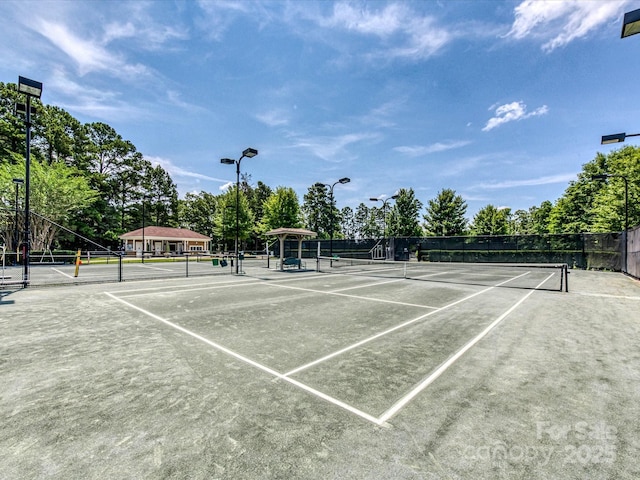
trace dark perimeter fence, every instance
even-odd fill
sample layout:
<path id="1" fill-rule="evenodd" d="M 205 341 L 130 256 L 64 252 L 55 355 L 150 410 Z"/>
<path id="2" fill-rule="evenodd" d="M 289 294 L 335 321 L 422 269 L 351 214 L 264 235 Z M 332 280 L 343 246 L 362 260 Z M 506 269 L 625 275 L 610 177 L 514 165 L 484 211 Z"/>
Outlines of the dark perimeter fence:
<path id="1" fill-rule="evenodd" d="M 407 237 L 383 239 L 342 240 L 308 240 L 302 242 L 302 257 L 307 258 L 332 255 L 341 257 L 428 261 L 433 262 L 461 262 L 480 263 L 484 262 L 507 263 L 566 263 L 572 268 L 624 271 L 625 244 L 623 232 L 607 233 L 555 234 L 532 235 L 429 237 Z M 630 275 L 640 278 L 640 225 L 627 233 L 627 270 Z M 284 257 L 297 256 L 298 242 L 286 240 L 284 247 Z M 275 243 L 275 253 L 279 256 L 279 246 Z"/>

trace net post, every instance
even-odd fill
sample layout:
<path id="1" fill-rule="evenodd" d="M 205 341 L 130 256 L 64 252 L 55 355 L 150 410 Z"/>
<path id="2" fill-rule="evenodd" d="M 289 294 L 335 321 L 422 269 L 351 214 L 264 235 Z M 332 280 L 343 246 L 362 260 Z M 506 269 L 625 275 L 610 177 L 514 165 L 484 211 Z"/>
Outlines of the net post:
<path id="1" fill-rule="evenodd" d="M 119 264 L 118 267 L 118 282 L 122 282 L 123 266 L 123 256 L 124 252 L 119 252 L 118 256 L 118 260 Z"/>
<path id="2" fill-rule="evenodd" d="M 568 268 L 568 264 L 565 264 L 563 267 L 564 272 L 565 292 L 568 293 L 568 273 L 569 275 Z"/>

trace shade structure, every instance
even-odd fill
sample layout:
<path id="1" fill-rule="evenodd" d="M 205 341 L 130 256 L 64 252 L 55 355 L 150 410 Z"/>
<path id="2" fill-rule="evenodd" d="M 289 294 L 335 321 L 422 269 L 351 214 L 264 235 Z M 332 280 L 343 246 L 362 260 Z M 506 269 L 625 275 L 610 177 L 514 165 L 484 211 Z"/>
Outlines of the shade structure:
<path id="1" fill-rule="evenodd" d="M 313 238 L 317 237 L 317 233 L 306 229 L 298 228 L 292 228 L 280 227 L 266 232 L 266 236 L 277 236 L 279 240 L 280 250 L 280 270 L 284 270 L 284 242 L 287 237 L 295 237 L 298 241 L 298 254 L 297 258 L 301 260 L 302 252 L 302 242 L 304 238 Z"/>

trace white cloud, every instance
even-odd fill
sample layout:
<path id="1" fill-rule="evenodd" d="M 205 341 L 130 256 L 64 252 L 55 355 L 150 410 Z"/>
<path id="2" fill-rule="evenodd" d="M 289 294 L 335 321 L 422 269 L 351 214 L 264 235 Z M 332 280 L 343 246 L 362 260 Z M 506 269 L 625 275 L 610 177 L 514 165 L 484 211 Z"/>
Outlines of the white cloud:
<path id="1" fill-rule="evenodd" d="M 566 173 L 564 174 L 560 174 L 529 179 L 517 180 L 509 180 L 492 183 L 486 183 L 478 185 L 476 188 L 483 189 L 503 189 L 527 186 L 534 186 L 551 184 L 562 183 L 566 183 L 576 178 L 576 173 Z"/>
<path id="2" fill-rule="evenodd" d="M 289 124 L 289 119 L 287 114 L 285 110 L 281 109 L 275 109 L 267 111 L 253 115 L 257 120 L 266 125 L 272 127 L 284 126 Z"/>
<path id="3" fill-rule="evenodd" d="M 76 63 L 81 77 L 91 72 L 104 72 L 118 78 L 135 78 L 149 73 L 146 67 L 140 64 L 129 64 L 124 60 L 103 47 L 97 42 L 83 39 L 71 32 L 65 25 L 41 20 L 37 30 L 54 45 L 67 55 Z"/>
<path id="4" fill-rule="evenodd" d="M 369 140 L 372 141 L 379 139 L 379 134 L 367 133 L 356 133 L 352 134 L 347 134 L 331 137 L 326 136 L 316 137 L 302 138 L 295 143 L 292 147 L 297 148 L 303 148 L 311 152 L 311 154 L 326 161 L 333 162 L 339 162 L 345 159 L 348 155 L 347 147 L 352 144 Z"/>
<path id="5" fill-rule="evenodd" d="M 325 28 L 340 29 L 359 34 L 379 37 L 384 44 L 368 56 L 373 59 L 385 58 L 404 58 L 416 60 L 427 58 L 435 54 L 452 39 L 452 35 L 446 30 L 438 26 L 434 18 L 430 16 L 421 16 L 403 3 L 390 3 L 380 10 L 371 10 L 365 7 L 357 8 L 350 3 L 340 2 L 334 5 L 332 15 L 328 17 L 317 16 L 313 19 L 321 26 Z"/>
<path id="6" fill-rule="evenodd" d="M 510 31 L 506 36 L 516 39 L 531 37 L 545 41 L 542 45 L 542 49 L 549 52 L 555 49 L 566 45 L 576 39 L 584 37 L 601 25 L 606 23 L 619 16 L 624 5 L 630 2 L 626 0 L 589 1 L 579 0 L 566 0 L 562 1 L 552 0 L 525 0 L 514 9 L 515 19 Z"/>
<path id="7" fill-rule="evenodd" d="M 495 110 L 495 116 L 489 119 L 482 131 L 489 131 L 505 123 L 517 121 L 535 116 L 538 116 L 547 114 L 549 110 L 545 104 L 531 112 L 527 112 L 527 106 L 521 101 L 498 106 L 494 105 L 488 110 Z"/>
<path id="8" fill-rule="evenodd" d="M 194 178 L 202 180 L 221 182 L 228 182 L 228 180 L 208 176 L 197 172 L 193 172 L 173 164 L 173 162 L 169 159 L 153 156 L 149 156 L 145 155 L 145 159 L 149 161 L 154 165 L 159 165 L 173 177 L 185 177 Z"/>
<path id="9" fill-rule="evenodd" d="M 219 187 L 219 191 L 223 192 L 227 191 L 235 186 L 235 182 L 230 181 L 225 183 Z"/>
<path id="10" fill-rule="evenodd" d="M 433 144 L 425 146 L 418 145 L 410 146 L 399 146 L 394 148 L 393 150 L 411 157 L 416 157 L 423 156 L 428 154 L 440 152 L 463 147 L 471 143 L 470 141 L 451 141 L 449 142 L 437 142 Z"/>

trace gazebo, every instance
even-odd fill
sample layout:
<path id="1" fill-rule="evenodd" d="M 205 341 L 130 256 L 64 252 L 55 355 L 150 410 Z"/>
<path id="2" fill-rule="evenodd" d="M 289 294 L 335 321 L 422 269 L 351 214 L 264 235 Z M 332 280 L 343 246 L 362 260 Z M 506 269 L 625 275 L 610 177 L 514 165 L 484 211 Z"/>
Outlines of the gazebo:
<path id="1" fill-rule="evenodd" d="M 301 266 L 302 250 L 302 242 L 305 237 L 313 238 L 317 237 L 317 233 L 312 231 L 300 228 L 290 228 L 283 227 L 275 229 L 266 232 L 266 235 L 271 236 L 277 236 L 279 240 L 280 250 L 280 270 L 284 270 L 284 242 L 287 237 L 295 237 L 298 241 L 298 253 L 297 257 L 299 262 L 298 265 Z"/>

